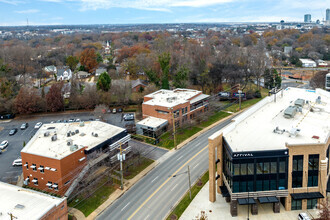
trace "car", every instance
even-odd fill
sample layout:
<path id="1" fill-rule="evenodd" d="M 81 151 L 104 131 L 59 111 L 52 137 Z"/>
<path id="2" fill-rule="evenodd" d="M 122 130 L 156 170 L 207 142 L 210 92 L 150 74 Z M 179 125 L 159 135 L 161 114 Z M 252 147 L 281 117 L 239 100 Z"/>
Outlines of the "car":
<path id="1" fill-rule="evenodd" d="M 0 145 L 0 150 L 2 150 L 6 148 L 7 148 L 8 144 L 8 141 L 6 140 L 4 141 L 2 141 Z"/>
<path id="2" fill-rule="evenodd" d="M 61 123 L 63 121 L 61 120 L 57 120 L 56 123 Z"/>
<path id="3" fill-rule="evenodd" d="M 76 120 L 72 119 L 69 119 L 68 122 L 74 122 Z"/>
<path id="4" fill-rule="evenodd" d="M 80 119 L 76 119 L 75 122 L 81 122 L 81 120 Z"/>
<path id="5" fill-rule="evenodd" d="M 14 160 L 12 164 L 12 166 L 22 166 L 22 160 L 23 159 L 19 158 L 15 160 Z"/>
<path id="6" fill-rule="evenodd" d="M 119 113 L 123 112 L 123 110 L 124 109 L 120 108 L 118 110 Z"/>
<path id="7" fill-rule="evenodd" d="M 54 121 L 49 122 L 52 124 L 56 122 Z"/>
<path id="8" fill-rule="evenodd" d="M 67 123 L 68 121 L 67 120 L 63 120 L 63 123 Z"/>
<path id="9" fill-rule="evenodd" d="M 38 122 L 35 126 L 34 128 L 38 129 L 42 126 L 42 122 Z"/>
<path id="10" fill-rule="evenodd" d="M 90 118 L 89 121 L 94 121 L 94 119 L 92 118 Z"/>
<path id="11" fill-rule="evenodd" d="M 126 121 L 130 121 L 134 120 L 134 114 L 124 114 L 123 118 L 125 122 Z"/>
<path id="12" fill-rule="evenodd" d="M 115 108 L 112 110 L 113 115 L 114 114 L 116 114 L 116 112 L 117 112 Z"/>
<path id="13" fill-rule="evenodd" d="M 307 213 L 299 213 L 298 218 L 298 220 L 310 220 L 310 218 Z"/>
<path id="14" fill-rule="evenodd" d="M 17 133 L 18 129 L 16 128 L 11 129 L 9 132 L 10 137 L 11 136 Z"/>
<path id="15" fill-rule="evenodd" d="M 22 130 L 26 130 L 24 129 L 28 128 L 28 123 L 23 123 L 20 128 Z"/>

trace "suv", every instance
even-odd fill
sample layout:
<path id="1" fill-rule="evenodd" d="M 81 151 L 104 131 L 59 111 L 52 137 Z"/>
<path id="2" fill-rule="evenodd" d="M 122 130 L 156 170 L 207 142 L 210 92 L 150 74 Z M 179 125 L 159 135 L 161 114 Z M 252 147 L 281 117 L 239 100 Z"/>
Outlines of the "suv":
<path id="1" fill-rule="evenodd" d="M 8 144 L 8 141 L 6 140 L 4 141 L 2 141 L 0 145 L 0 150 L 2 150 L 6 148 L 7 148 Z"/>
<path id="2" fill-rule="evenodd" d="M 134 114 L 124 114 L 123 118 L 125 122 L 126 121 L 130 121 L 134 120 Z"/>
<path id="3" fill-rule="evenodd" d="M 35 126 L 34 128 L 38 129 L 42 126 L 42 122 L 38 122 Z"/>
<path id="4" fill-rule="evenodd" d="M 18 129 L 16 128 L 11 129 L 9 132 L 10 137 L 11 136 L 17 133 Z"/>
<path id="5" fill-rule="evenodd" d="M 24 129 L 28 128 L 28 123 L 23 123 L 20 128 L 22 130 L 26 130 Z"/>
<path id="6" fill-rule="evenodd" d="M 14 160 L 12 164 L 12 166 L 22 166 L 22 159 L 18 158 L 19 159 Z"/>

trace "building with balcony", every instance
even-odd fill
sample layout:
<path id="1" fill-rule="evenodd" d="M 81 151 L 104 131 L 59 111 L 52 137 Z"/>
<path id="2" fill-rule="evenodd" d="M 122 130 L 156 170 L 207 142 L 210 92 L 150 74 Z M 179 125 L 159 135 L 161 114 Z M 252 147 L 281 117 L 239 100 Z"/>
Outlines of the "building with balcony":
<path id="1" fill-rule="evenodd" d="M 0 182 L 0 189 L 1 193 L 0 200 L 1 205 L 0 212 L 0 219 L 31 219 L 50 220 L 54 219 L 63 220 L 68 220 L 68 214 L 67 202 L 66 198 L 60 198 L 48 195 L 43 193 L 9 184 Z"/>
<path id="2" fill-rule="evenodd" d="M 239 205 L 251 205 L 251 214 L 258 214 L 258 207 L 266 203 L 272 203 L 274 212 L 279 212 L 281 204 L 288 210 L 311 209 L 326 199 L 327 185 L 329 174 L 330 120 L 330 93 L 321 89 L 309 90 L 294 88 L 288 88 L 276 94 L 265 98 L 252 107 L 241 114 L 228 126 L 209 137 L 209 200 L 215 203 L 216 191 L 224 196 L 230 204 L 230 211 L 232 216 L 237 216 Z"/>
<path id="3" fill-rule="evenodd" d="M 173 121 L 177 127 L 188 121 L 194 119 L 198 115 L 208 110 L 209 106 L 209 95 L 203 94 L 201 91 L 188 89 L 184 89 L 166 90 L 162 89 L 150 94 L 145 96 L 143 101 L 142 108 L 143 118 L 152 117 L 159 118 L 167 120 L 170 126 L 173 126 Z"/>
<path id="4" fill-rule="evenodd" d="M 88 164 L 89 156 L 96 152 L 110 152 L 118 148 L 120 143 L 126 149 L 130 136 L 125 129 L 102 122 L 98 121 L 92 121 L 90 122 L 60 123 L 44 124 L 22 150 L 21 153 L 23 169 L 24 183 L 27 186 L 38 189 L 43 191 L 60 195 L 64 195 L 79 174 L 84 168 Z"/>

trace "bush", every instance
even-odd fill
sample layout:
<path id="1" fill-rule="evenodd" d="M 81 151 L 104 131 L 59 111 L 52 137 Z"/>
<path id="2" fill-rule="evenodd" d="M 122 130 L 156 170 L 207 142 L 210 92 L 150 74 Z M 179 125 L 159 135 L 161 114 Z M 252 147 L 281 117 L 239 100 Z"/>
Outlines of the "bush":
<path id="1" fill-rule="evenodd" d="M 262 97 L 260 91 L 258 90 L 256 90 L 254 96 L 256 98 L 261 98 Z"/>

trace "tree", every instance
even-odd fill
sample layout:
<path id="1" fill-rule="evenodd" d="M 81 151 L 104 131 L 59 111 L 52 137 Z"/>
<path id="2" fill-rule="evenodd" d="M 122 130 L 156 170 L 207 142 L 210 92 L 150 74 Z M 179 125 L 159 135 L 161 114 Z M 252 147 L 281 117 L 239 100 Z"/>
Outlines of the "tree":
<path id="1" fill-rule="evenodd" d="M 76 67 L 79 62 L 77 58 L 74 56 L 68 56 L 66 59 L 66 65 L 68 65 L 71 70 L 74 71 Z"/>
<path id="2" fill-rule="evenodd" d="M 57 83 L 52 85 L 50 88 L 49 92 L 47 93 L 46 98 L 47 109 L 50 111 L 55 112 L 63 109 L 64 107 L 64 99 L 62 93 L 63 83 L 61 82 L 62 83 Z"/>
<path id="3" fill-rule="evenodd" d="M 97 59 L 96 57 L 97 63 L 102 63 L 103 61 L 103 59 L 100 53 L 97 53 Z"/>
<path id="4" fill-rule="evenodd" d="M 38 112 L 42 110 L 42 105 L 43 101 L 41 97 L 39 95 L 37 89 L 32 88 L 28 88 L 24 86 L 20 89 L 20 90 L 14 102 L 14 107 L 16 112 L 20 114 L 28 114 Z"/>
<path id="5" fill-rule="evenodd" d="M 158 56 L 158 62 L 159 62 L 162 74 L 161 81 L 162 81 L 161 88 L 164 89 L 169 89 L 169 75 L 170 63 L 171 57 L 169 53 L 164 53 Z"/>
<path id="6" fill-rule="evenodd" d="M 97 57 L 94 49 L 92 48 L 85 48 L 87 49 L 83 50 L 80 56 L 80 62 L 83 67 L 90 73 L 92 73 L 94 71 L 98 64 L 97 61 Z"/>
<path id="7" fill-rule="evenodd" d="M 188 79 L 188 75 L 190 71 L 187 67 L 183 65 L 183 67 L 182 65 L 174 76 L 173 81 L 173 86 L 177 88 L 186 88 L 186 83 Z"/>
<path id="8" fill-rule="evenodd" d="M 111 79 L 108 73 L 107 72 L 103 72 L 99 77 L 97 83 L 97 88 L 98 90 L 102 90 L 107 92 L 110 88 L 111 83 Z"/>
<path id="9" fill-rule="evenodd" d="M 156 73 L 156 72 L 151 69 L 147 69 L 149 70 L 145 70 L 145 72 L 150 82 L 154 83 L 156 87 L 158 87 L 159 89 L 160 85 L 159 78 Z"/>
<path id="10" fill-rule="evenodd" d="M 280 88 L 281 86 L 281 81 L 282 81 L 281 77 L 278 73 L 276 69 L 271 69 L 273 70 L 266 69 L 264 77 L 265 87 L 269 89 L 276 87 L 276 88 Z"/>
<path id="11" fill-rule="evenodd" d="M 330 208 L 329 203 L 326 198 L 325 201 L 320 204 L 318 208 L 319 210 L 319 218 L 315 218 L 318 220 L 326 220 L 330 219 Z"/>

